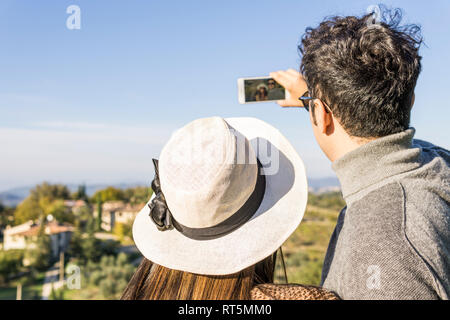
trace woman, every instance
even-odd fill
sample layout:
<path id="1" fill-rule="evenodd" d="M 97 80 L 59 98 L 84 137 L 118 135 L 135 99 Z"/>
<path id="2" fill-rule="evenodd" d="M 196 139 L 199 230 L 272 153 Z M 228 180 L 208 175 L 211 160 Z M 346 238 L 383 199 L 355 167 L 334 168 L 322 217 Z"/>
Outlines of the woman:
<path id="1" fill-rule="evenodd" d="M 257 86 L 257 90 L 255 94 L 255 100 L 258 101 L 264 101 L 268 100 L 268 87 L 264 84 L 262 83 Z"/>
<path id="2" fill-rule="evenodd" d="M 276 252 L 301 221 L 306 205 L 308 191 L 303 162 L 290 144 L 279 131 L 262 121 L 251 118 L 224 119 L 216 117 L 193 121 L 175 133 L 163 149 L 159 161 L 154 160 L 155 178 L 152 183 L 154 196 L 146 207 L 137 215 L 133 227 L 133 235 L 136 245 L 145 258 L 138 268 L 123 294 L 122 299 L 324 299 L 336 298 L 332 293 L 320 288 L 297 285 L 273 285 Z"/>
<path id="3" fill-rule="evenodd" d="M 273 283 L 273 275 L 275 263 L 274 258 L 270 257 L 263 261 L 244 270 L 234 274 L 222 276 L 212 276 L 196 274 L 171 269 L 155 264 L 144 258 L 123 294 L 122 299 L 145 300 L 163 300 L 168 299 L 172 300 L 176 299 L 183 300 L 239 300 L 243 299 L 247 300 L 251 298 L 250 292 L 255 285 L 269 283 Z"/>

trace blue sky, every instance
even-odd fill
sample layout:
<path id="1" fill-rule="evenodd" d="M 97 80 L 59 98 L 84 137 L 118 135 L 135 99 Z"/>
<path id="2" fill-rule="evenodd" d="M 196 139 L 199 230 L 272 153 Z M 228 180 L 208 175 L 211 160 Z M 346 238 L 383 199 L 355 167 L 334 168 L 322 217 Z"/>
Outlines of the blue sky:
<path id="1" fill-rule="evenodd" d="M 326 15 L 362 15 L 368 6 L 377 3 L 372 1 L 106 1 L 100 0 L 16 1 L 2 0 L 0 4 L 0 125 L 0 190 L 47 181 L 69 183 L 151 182 L 153 173 L 151 158 L 156 157 L 174 130 L 196 118 L 214 116 L 230 117 L 243 116 L 258 117 L 279 128 L 293 144 L 303 159 L 310 177 L 328 177 L 334 175 L 329 163 L 315 143 L 307 114 L 301 110 L 284 110 L 273 104 L 238 105 L 236 80 L 240 77 L 265 75 L 274 70 L 291 68 L 298 69 L 300 61 L 297 51 L 299 39 L 307 26 L 316 26 Z M 387 6 L 404 8 L 406 23 L 420 23 L 427 47 L 422 47 L 423 69 L 416 91 L 416 101 L 411 123 L 417 130 L 416 136 L 448 148 L 450 135 L 448 85 L 450 71 L 449 42 L 450 0 L 429 1 L 384 1 Z M 81 8 L 81 30 L 69 30 L 66 26 L 66 8 L 74 3 Z"/>

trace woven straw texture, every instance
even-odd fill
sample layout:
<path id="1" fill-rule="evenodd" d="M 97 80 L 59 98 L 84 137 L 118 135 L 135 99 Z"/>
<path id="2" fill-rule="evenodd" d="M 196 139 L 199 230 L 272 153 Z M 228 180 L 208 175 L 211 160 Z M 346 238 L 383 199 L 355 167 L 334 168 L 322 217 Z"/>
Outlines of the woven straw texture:
<path id="1" fill-rule="evenodd" d="M 251 291 L 251 299 L 254 300 L 340 300 L 339 297 L 332 292 L 320 287 L 300 285 L 296 284 L 262 284 L 254 287 Z"/>

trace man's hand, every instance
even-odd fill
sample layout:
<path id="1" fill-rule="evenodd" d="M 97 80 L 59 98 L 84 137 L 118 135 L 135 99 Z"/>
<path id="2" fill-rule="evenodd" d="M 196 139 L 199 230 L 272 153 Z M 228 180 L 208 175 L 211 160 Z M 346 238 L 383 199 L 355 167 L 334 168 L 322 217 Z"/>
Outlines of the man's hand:
<path id="1" fill-rule="evenodd" d="M 307 85 L 303 77 L 300 73 L 293 69 L 290 69 L 286 71 L 279 71 L 270 73 L 271 77 L 288 91 L 290 96 L 289 99 L 276 101 L 282 107 L 303 107 L 302 101 L 298 100 L 306 91 L 308 91 Z"/>

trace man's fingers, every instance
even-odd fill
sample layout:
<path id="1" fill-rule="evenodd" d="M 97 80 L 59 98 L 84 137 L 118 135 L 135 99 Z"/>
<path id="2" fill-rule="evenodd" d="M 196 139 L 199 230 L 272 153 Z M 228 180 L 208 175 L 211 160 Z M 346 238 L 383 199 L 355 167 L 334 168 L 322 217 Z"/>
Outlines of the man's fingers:
<path id="1" fill-rule="evenodd" d="M 272 72 L 270 73 L 270 77 L 271 77 L 276 81 L 281 84 L 283 84 L 280 82 L 283 82 L 284 78 L 283 73 L 282 75 L 282 71 L 278 71 L 276 72 Z"/>
<path id="2" fill-rule="evenodd" d="M 282 107 L 288 107 L 287 101 L 285 100 L 278 100 L 277 103 L 279 105 Z"/>
<path id="3" fill-rule="evenodd" d="M 270 73 L 270 75 L 275 81 L 281 85 L 281 86 L 286 87 L 287 83 L 287 81 L 280 72 L 274 72 Z"/>
<path id="4" fill-rule="evenodd" d="M 297 79 L 293 75 L 285 71 L 279 71 L 277 72 L 271 73 L 270 76 L 281 85 L 287 89 L 289 90 L 292 86 L 293 82 Z"/>
<path id="5" fill-rule="evenodd" d="M 295 74 L 291 73 L 292 72 L 284 71 L 278 71 L 270 74 L 272 75 L 273 73 L 275 78 L 276 77 L 280 79 L 292 80 L 298 78 L 299 73 Z"/>
<path id="6" fill-rule="evenodd" d="M 288 71 L 287 69 L 287 74 L 288 74 L 292 77 L 293 81 L 304 81 L 303 75 L 299 72 L 293 69 L 289 69 Z"/>
<path id="7" fill-rule="evenodd" d="M 307 89 L 306 84 L 301 74 L 293 69 L 289 69 L 285 71 L 281 71 L 273 72 L 269 75 L 281 85 L 288 91 L 291 97 L 290 99 L 277 101 L 278 104 L 282 107 L 302 107 L 302 102 L 297 100 Z"/>
<path id="8" fill-rule="evenodd" d="M 292 101 L 286 100 L 279 100 L 278 99 L 277 104 L 284 108 L 298 108 L 299 106 L 294 104 Z"/>
<path id="9" fill-rule="evenodd" d="M 301 75 L 298 71 L 291 68 L 286 71 L 286 72 L 296 77 L 302 76 Z"/>

